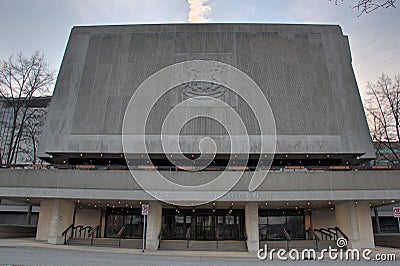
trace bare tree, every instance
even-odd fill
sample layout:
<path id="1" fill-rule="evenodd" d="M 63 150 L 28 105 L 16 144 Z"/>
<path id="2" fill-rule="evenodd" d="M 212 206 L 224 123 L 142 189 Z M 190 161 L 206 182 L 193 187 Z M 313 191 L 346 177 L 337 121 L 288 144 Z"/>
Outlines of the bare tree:
<path id="1" fill-rule="evenodd" d="M 37 151 L 39 139 L 44 122 L 45 117 L 47 112 L 47 108 L 38 108 L 33 107 L 29 108 L 25 125 L 21 140 L 22 142 L 18 150 L 17 154 L 20 153 L 24 154 L 26 161 L 36 164 L 37 162 Z"/>
<path id="2" fill-rule="evenodd" d="M 34 97 L 49 94 L 55 78 L 54 72 L 49 70 L 48 65 L 42 54 L 36 52 L 29 58 L 25 57 L 22 53 L 10 56 L 7 60 L 0 61 L 0 95 L 11 110 L 2 122 L 4 129 L 2 150 L 0 150 L 1 163 L 9 165 L 17 162 L 18 154 L 25 133 L 25 129 L 28 120 L 32 117 L 29 111 L 29 104 Z"/>
<path id="3" fill-rule="evenodd" d="M 396 8 L 395 4 L 397 0 L 357 0 L 357 2 L 349 5 L 352 9 L 356 9 L 360 12 L 359 13 L 358 17 L 365 13 L 366 14 L 374 11 L 381 8 L 387 9 L 388 8 Z M 339 0 L 328 0 L 330 1 L 334 1 L 336 5 L 338 4 Z M 343 2 L 343 0 L 340 1 Z"/>
<path id="4" fill-rule="evenodd" d="M 382 74 L 378 81 L 374 83 L 369 82 L 367 86 L 368 90 L 368 96 L 365 108 L 367 112 L 368 121 L 370 125 L 371 134 L 373 141 L 377 143 L 378 147 L 378 151 L 384 149 L 391 152 L 387 153 L 381 152 L 379 155 L 393 164 L 398 164 L 400 160 L 398 150 L 400 147 L 399 143 L 400 139 L 400 74 L 396 76 L 393 81 L 388 75 Z"/>

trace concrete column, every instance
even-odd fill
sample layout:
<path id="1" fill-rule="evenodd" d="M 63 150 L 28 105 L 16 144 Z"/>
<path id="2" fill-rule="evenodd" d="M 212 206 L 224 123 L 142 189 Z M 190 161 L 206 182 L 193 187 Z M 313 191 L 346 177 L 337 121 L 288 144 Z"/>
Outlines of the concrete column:
<path id="1" fill-rule="evenodd" d="M 48 239 L 48 235 L 50 219 L 50 216 L 52 212 L 53 201 L 51 200 L 41 200 L 40 205 L 40 210 L 39 214 L 37 227 L 36 240 L 41 241 L 47 241 Z"/>
<path id="2" fill-rule="evenodd" d="M 53 244 L 63 244 L 63 239 L 62 234 L 65 229 L 72 224 L 73 220 L 74 208 L 74 203 L 59 199 L 53 199 L 52 210 L 50 217 L 48 237 L 48 243 Z"/>
<path id="3" fill-rule="evenodd" d="M 335 209 L 337 226 L 346 234 L 349 239 L 348 248 L 362 249 L 369 248 L 371 249 L 375 247 L 374 240 L 372 224 L 370 212 L 369 203 L 364 201 L 358 202 L 358 205 L 355 201 L 343 202 L 345 203 L 336 204 Z"/>
<path id="4" fill-rule="evenodd" d="M 146 249 L 149 250 L 157 250 L 159 245 L 159 235 L 161 231 L 162 223 L 162 206 L 161 202 L 155 202 L 155 201 L 149 203 L 149 215 L 147 216 L 146 237 Z"/>
<path id="5" fill-rule="evenodd" d="M 245 222 L 247 241 L 247 247 L 249 252 L 257 252 L 259 249 L 259 232 L 258 211 L 258 203 L 254 202 L 250 202 L 245 205 Z"/>

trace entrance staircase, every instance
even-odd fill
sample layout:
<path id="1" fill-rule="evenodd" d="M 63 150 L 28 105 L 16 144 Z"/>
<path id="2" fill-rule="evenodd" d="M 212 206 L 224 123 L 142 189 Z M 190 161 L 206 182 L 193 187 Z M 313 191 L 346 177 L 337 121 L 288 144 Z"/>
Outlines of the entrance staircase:
<path id="1" fill-rule="evenodd" d="M 287 250 L 294 249 L 300 250 L 307 249 L 313 249 L 317 251 L 321 251 L 323 249 L 329 249 L 330 246 L 333 249 L 346 249 L 346 246 L 338 247 L 337 242 L 339 239 L 343 239 L 340 241 L 348 242 L 348 238 L 339 227 L 333 227 L 331 228 L 324 228 L 314 229 L 310 228 L 306 230 L 306 240 L 295 240 L 290 237 L 290 235 L 286 229 L 282 229 L 283 234 L 286 240 L 274 240 L 260 241 L 260 248 L 264 249 L 266 244 L 268 249 L 268 250 L 275 249 L 283 249 Z"/>
<path id="2" fill-rule="evenodd" d="M 247 251 L 246 241 L 225 240 L 221 241 L 213 241 L 191 240 L 161 240 L 159 250 L 180 250 L 203 251 L 230 251 L 243 252 Z"/>
<path id="3" fill-rule="evenodd" d="M 94 246 L 107 247 L 121 247 L 137 249 L 141 249 L 142 247 L 142 239 L 129 239 L 107 238 L 94 238 L 92 243 L 90 238 L 70 238 L 67 242 L 68 245 L 91 246 L 90 245 Z"/>
<path id="4" fill-rule="evenodd" d="M 313 240 L 293 240 L 289 242 L 285 240 L 281 241 L 260 241 L 260 248 L 264 248 L 266 244 L 268 248 L 268 250 L 274 249 L 278 250 L 279 249 L 283 249 L 287 250 L 292 249 L 296 249 L 300 251 L 304 249 L 312 249 L 317 250 L 319 251 L 323 249 L 328 249 L 330 245 L 333 248 L 337 248 L 336 245 L 336 241 L 334 240 L 320 240 L 317 242 Z"/>

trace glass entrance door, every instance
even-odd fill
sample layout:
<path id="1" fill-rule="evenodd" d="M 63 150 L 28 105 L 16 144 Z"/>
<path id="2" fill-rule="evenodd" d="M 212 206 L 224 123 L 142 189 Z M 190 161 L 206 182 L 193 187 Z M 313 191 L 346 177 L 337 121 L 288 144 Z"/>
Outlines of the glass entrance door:
<path id="1" fill-rule="evenodd" d="M 214 239 L 214 232 L 213 227 L 214 229 L 213 217 L 212 215 L 204 214 L 197 214 L 196 219 L 196 239 L 201 240 L 210 240 Z"/>
<path id="2" fill-rule="evenodd" d="M 124 237 L 127 238 L 141 238 L 143 230 L 143 218 L 140 213 L 140 209 L 124 208 L 106 208 L 106 220 L 105 237 L 116 237 L 122 226 L 125 226 Z"/>
<path id="3" fill-rule="evenodd" d="M 243 210 L 237 210 L 231 211 L 227 210 L 197 209 L 194 212 L 193 209 L 163 209 L 162 226 L 162 239 L 178 239 L 213 240 L 244 240 L 244 214 Z"/>

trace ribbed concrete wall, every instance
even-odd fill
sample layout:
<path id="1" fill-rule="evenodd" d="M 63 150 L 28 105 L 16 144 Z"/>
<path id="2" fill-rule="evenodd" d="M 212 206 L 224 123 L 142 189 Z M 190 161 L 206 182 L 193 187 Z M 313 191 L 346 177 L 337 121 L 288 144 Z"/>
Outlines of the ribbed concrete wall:
<path id="1" fill-rule="evenodd" d="M 275 118 L 278 138 L 277 153 L 328 153 L 365 154 L 368 158 L 374 155 L 351 63 L 351 59 L 347 37 L 343 35 L 339 26 L 248 24 L 229 24 L 183 25 L 148 25 L 85 27 L 76 27 L 72 30 L 59 75 L 40 147 L 40 156 L 47 156 L 46 152 L 62 153 L 77 152 L 122 153 L 121 130 L 124 113 L 132 94 L 149 76 L 173 64 L 190 60 L 211 60 L 228 64 L 241 70 L 258 84 L 271 106 Z M 175 87 L 158 102 L 149 120 L 148 133 L 159 134 L 166 115 L 184 96 L 183 87 Z M 259 134 L 257 124 L 250 110 L 239 96 L 228 92 L 222 99 L 232 106 L 246 122 L 250 136 Z M 224 135 L 225 131 L 217 124 L 199 118 L 187 124 L 181 133 L 193 135 Z"/>

